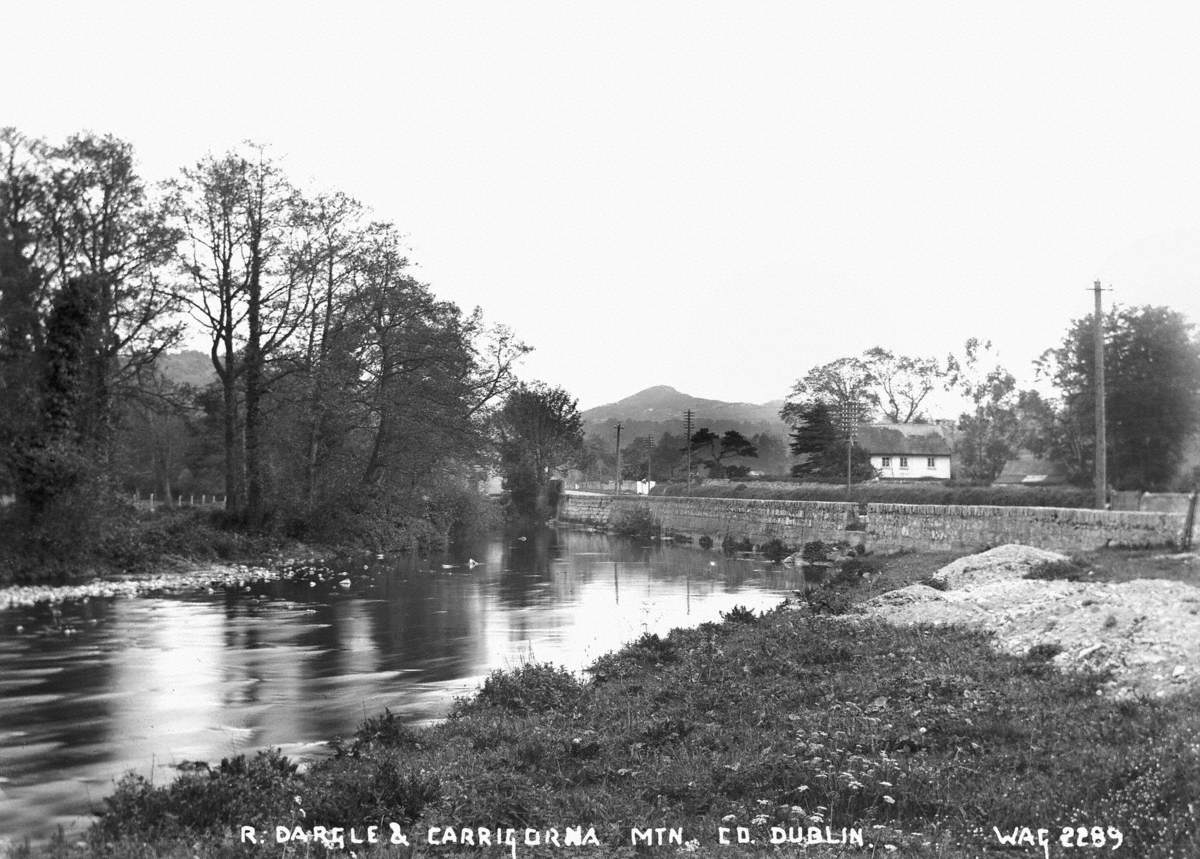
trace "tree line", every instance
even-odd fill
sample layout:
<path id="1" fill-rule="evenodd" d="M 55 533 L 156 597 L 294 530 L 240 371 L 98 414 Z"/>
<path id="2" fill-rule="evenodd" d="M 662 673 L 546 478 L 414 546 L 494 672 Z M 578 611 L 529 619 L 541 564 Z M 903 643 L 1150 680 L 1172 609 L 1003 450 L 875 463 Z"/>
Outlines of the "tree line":
<path id="1" fill-rule="evenodd" d="M 495 411 L 519 383 L 513 368 L 528 349 L 510 330 L 438 298 L 414 274 L 399 231 L 343 192 L 306 192 L 295 185 L 265 148 L 249 144 L 196 161 L 165 182 L 151 183 L 138 174 L 132 146 L 109 135 L 78 134 L 57 145 L 7 129 L 0 131 L 0 491 L 15 495 L 9 522 L 51 540 L 54 533 L 97 531 L 106 500 L 127 490 L 131 474 L 151 463 L 168 497 L 181 467 L 225 494 L 229 519 L 250 528 L 281 527 L 299 534 L 359 533 L 379 542 L 406 532 L 445 531 L 473 495 L 476 474 L 492 448 Z M 196 385 L 174 383 L 162 371 L 169 351 L 181 345 L 186 331 L 203 342 L 213 382 Z"/>
<path id="2" fill-rule="evenodd" d="M 780 414 L 791 426 L 790 450 L 801 459 L 792 473 L 819 479 L 845 479 L 847 433 L 839 421 L 848 410 L 864 421 L 881 420 L 896 423 L 928 422 L 926 407 L 930 394 L 939 389 L 958 394 L 968 406 L 950 426 L 960 476 L 974 482 L 994 481 L 1008 461 L 1023 451 L 1062 464 L 1071 483 L 1090 485 L 1096 456 L 1095 409 L 1097 390 L 1094 361 L 1095 319 L 1090 315 L 1072 321 L 1059 344 L 1044 351 L 1034 365 L 1035 375 L 1054 393 L 1048 396 L 1033 388 L 1020 388 L 1015 375 L 1003 366 L 990 342 L 969 338 L 960 352 L 943 358 L 901 356 L 879 347 L 814 367 L 796 382 Z M 1166 307 L 1114 307 L 1102 317 L 1106 385 L 1108 474 L 1112 488 L 1149 491 L 1186 490 L 1200 486 L 1200 467 L 1194 463 L 1200 443 L 1200 342 L 1193 324 L 1182 314 Z M 867 452 L 856 448 L 853 454 L 855 480 L 874 476 Z"/>

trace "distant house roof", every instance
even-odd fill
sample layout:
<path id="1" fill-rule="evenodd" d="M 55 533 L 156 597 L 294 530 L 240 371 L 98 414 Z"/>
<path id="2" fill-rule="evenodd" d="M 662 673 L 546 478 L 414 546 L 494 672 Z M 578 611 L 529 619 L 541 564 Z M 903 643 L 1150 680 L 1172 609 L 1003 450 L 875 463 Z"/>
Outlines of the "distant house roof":
<path id="1" fill-rule="evenodd" d="M 875 455 L 914 455 L 918 456 L 951 455 L 951 448 L 943 432 L 943 428 L 934 424 L 922 424 L 890 423 L 862 425 L 857 429 L 857 440 L 860 446 Z"/>
<path id="2" fill-rule="evenodd" d="M 1042 459 L 1029 452 L 1023 452 L 1006 463 L 999 476 L 993 481 L 993 485 L 1061 485 L 1067 482 L 1068 475 L 1066 467 L 1062 463 Z"/>

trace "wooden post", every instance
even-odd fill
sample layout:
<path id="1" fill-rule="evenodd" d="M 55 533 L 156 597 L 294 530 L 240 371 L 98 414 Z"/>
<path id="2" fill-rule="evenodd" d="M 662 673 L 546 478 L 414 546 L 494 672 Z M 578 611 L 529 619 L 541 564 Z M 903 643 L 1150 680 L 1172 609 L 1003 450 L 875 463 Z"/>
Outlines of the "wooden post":
<path id="1" fill-rule="evenodd" d="M 621 472 L 622 470 L 620 439 L 622 429 L 622 425 L 619 421 L 616 426 L 616 470 L 615 491 L 618 496 L 621 492 L 622 476 Z"/>
<path id="2" fill-rule="evenodd" d="M 1198 491 L 1193 491 L 1190 496 L 1183 532 L 1181 536 L 1182 549 L 1186 551 L 1190 551 L 1193 545 L 1193 533 L 1195 529 L 1195 517 L 1197 505 Z"/>
<path id="3" fill-rule="evenodd" d="M 1095 491 L 1095 507 L 1102 510 L 1107 508 L 1107 454 L 1105 400 L 1104 333 L 1101 300 L 1101 284 L 1098 279 L 1094 284 L 1095 308 L 1094 316 L 1095 364 L 1095 463 L 1094 471 Z"/>

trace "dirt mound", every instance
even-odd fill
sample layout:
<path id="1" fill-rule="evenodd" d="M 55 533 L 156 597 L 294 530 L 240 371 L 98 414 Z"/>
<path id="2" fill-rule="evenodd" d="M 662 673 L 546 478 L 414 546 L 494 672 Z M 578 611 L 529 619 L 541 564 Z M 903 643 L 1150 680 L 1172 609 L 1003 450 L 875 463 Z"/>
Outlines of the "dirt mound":
<path id="1" fill-rule="evenodd" d="M 900 624 L 965 625 L 994 633 L 996 645 L 1002 652 L 1022 656 L 1038 644 L 1061 648 L 1053 663 L 1066 670 L 1095 670 L 1110 674 L 1107 690 L 1117 696 L 1136 694 L 1166 695 L 1200 679 L 1200 587 L 1171 581 L 1142 579 L 1118 584 L 1056 581 L 1023 578 L 1040 562 L 1067 560 L 1061 555 L 1021 545 L 1007 545 L 955 561 L 935 573 L 928 583 L 913 585 L 883 594 L 859 606 L 860 613 Z"/>

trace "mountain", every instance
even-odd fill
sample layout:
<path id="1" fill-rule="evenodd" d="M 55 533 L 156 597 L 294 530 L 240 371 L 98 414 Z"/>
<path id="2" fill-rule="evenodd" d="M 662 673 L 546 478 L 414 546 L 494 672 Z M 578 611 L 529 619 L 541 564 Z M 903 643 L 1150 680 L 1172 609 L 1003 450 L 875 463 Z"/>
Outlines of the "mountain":
<path id="1" fill-rule="evenodd" d="M 693 428 L 707 427 L 716 432 L 735 429 L 747 435 L 763 432 L 786 436 L 786 427 L 778 415 L 784 401 L 778 400 L 761 404 L 737 403 L 695 397 L 664 384 L 643 390 L 621 400 L 582 411 L 585 429 L 594 432 L 605 432 L 618 421 L 628 425 L 633 436 L 647 433 L 647 425 L 661 425 L 657 431 L 679 431 L 683 429 L 685 409 L 694 411 Z"/>

